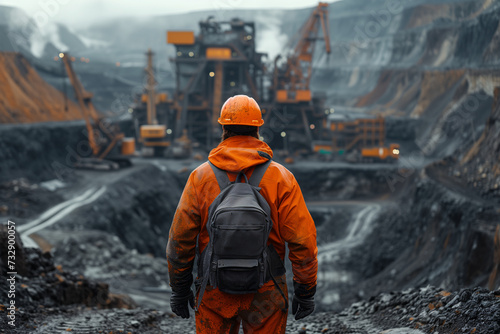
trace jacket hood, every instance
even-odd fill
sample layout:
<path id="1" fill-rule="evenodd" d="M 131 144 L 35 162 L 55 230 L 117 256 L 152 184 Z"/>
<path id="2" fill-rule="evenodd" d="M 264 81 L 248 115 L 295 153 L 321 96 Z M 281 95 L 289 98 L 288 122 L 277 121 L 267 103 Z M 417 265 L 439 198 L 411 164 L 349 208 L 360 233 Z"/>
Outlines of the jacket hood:
<path id="1" fill-rule="evenodd" d="M 217 167 L 230 172 L 237 172 L 265 162 L 274 155 L 271 149 L 265 142 L 250 136 L 234 136 L 225 140 L 210 152 L 208 160 Z"/>

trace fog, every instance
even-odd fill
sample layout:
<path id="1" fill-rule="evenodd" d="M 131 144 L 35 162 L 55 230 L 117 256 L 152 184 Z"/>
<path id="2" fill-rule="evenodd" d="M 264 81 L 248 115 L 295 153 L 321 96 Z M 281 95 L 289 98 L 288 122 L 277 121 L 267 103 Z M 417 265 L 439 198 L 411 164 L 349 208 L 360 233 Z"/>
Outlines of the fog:
<path id="1" fill-rule="evenodd" d="M 92 24 L 115 18 L 128 16 L 143 17 L 181 13 L 202 10 L 251 9 L 272 9 L 279 8 L 288 9 L 313 7 L 319 2 L 315 0 L 272 0 L 268 1 L 262 0 L 249 1 L 237 0 L 215 0 L 207 1 L 201 0 L 162 2 L 151 0 L 140 1 L 126 0 L 27 0 L 20 1 L 16 0 L 0 0 L 0 5 L 16 7 L 22 9 L 40 25 L 46 23 L 62 23 L 74 29 L 83 28 Z"/>

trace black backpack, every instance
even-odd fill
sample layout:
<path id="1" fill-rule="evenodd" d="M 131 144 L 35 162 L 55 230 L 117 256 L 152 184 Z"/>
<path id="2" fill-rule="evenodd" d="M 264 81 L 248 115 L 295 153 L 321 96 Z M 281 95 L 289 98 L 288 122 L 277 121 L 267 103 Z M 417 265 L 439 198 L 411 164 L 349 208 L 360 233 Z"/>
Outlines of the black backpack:
<path id="1" fill-rule="evenodd" d="M 209 162 L 218 182 L 221 191 L 209 207 L 207 223 L 207 229 L 209 236 L 209 242 L 199 259 L 198 271 L 199 281 L 199 292 L 197 308 L 200 304 L 207 284 L 224 292 L 232 294 L 238 294 L 255 293 L 266 282 L 271 279 L 276 283 L 274 276 L 284 274 L 285 269 L 279 256 L 272 246 L 267 245 L 269 235 L 273 224 L 269 205 L 260 192 L 259 184 L 271 161 L 269 160 L 263 164 L 256 166 L 249 181 L 243 171 L 239 172 L 235 182 L 230 182 L 226 172 Z M 284 295 L 280 288 L 280 294 Z M 245 183 L 240 182 L 244 179 Z"/>

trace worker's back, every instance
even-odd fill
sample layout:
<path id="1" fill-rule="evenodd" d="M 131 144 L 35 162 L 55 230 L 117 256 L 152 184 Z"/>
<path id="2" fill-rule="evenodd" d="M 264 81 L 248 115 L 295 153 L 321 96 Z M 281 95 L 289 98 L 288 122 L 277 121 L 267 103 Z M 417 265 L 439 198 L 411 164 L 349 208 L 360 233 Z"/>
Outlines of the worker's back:
<path id="1" fill-rule="evenodd" d="M 285 242 L 288 244 L 294 279 L 294 295 L 293 308 L 298 320 L 314 311 L 313 297 L 315 292 L 317 273 L 317 264 L 316 229 L 306 206 L 299 186 L 292 173 L 278 163 L 272 161 L 266 170 L 259 184 L 261 194 L 269 205 L 273 225 L 269 235 L 268 243 L 275 249 L 282 265 L 285 253 Z M 196 252 L 200 253 L 204 251 L 210 240 L 207 225 L 209 214 L 209 207 L 220 192 L 219 183 L 208 161 L 191 173 L 176 211 L 170 232 L 167 252 L 170 280 L 173 292 L 171 303 L 172 309 L 175 313 L 184 317 L 189 317 L 188 302 L 194 304 L 190 287 L 193 279 L 191 274 Z M 224 292 L 208 284 L 196 312 L 197 331 L 225 333 L 235 329 L 242 322 L 244 329 L 254 331 L 258 329 L 265 333 L 284 333 L 286 325 L 287 311 L 287 298 L 286 275 L 281 274 L 275 278 L 275 282 L 271 279 L 263 284 L 256 293 L 234 294 Z M 209 154 L 209 161 L 215 166 L 226 171 L 230 182 L 235 181 L 238 172 L 243 171 L 250 179 L 256 166 L 266 162 L 272 157 L 272 151 L 267 144 L 256 138 L 259 136 L 227 132 L 234 127 L 224 125 L 225 139 Z M 196 283 L 198 289 L 204 277 L 198 277 Z"/>

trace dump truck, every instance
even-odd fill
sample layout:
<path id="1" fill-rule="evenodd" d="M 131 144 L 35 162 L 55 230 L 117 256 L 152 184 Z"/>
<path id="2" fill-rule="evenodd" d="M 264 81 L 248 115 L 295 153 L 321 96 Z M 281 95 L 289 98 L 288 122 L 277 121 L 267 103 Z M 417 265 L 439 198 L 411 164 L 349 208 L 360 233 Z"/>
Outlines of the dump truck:
<path id="1" fill-rule="evenodd" d="M 389 160 L 395 160 L 399 159 L 400 148 L 399 144 L 390 144 L 389 147 L 383 147 L 361 148 L 361 155 L 362 159 L 366 159 Z"/>

